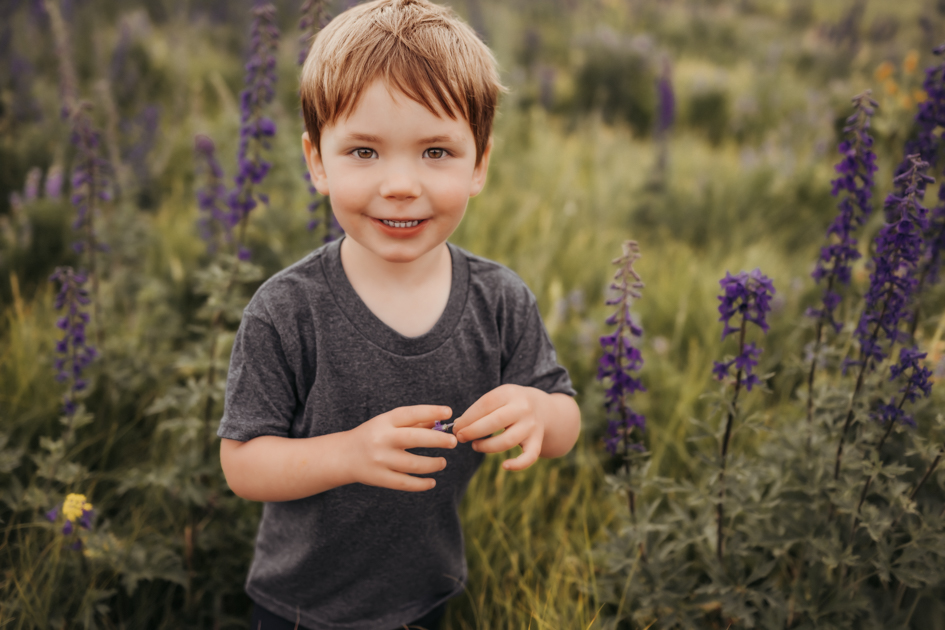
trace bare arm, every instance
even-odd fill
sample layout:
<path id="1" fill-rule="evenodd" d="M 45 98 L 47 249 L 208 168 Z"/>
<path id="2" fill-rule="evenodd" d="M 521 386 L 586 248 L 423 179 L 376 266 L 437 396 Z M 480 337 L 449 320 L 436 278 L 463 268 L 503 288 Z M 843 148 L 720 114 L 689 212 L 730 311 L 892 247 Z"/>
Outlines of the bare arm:
<path id="1" fill-rule="evenodd" d="M 397 408 L 379 415 L 351 430 L 310 438 L 287 438 L 272 436 L 262 436 L 243 442 L 223 438 L 221 442 L 221 464 L 228 484 L 235 494 L 247 500 L 266 502 L 277 502 L 301 499 L 341 486 L 354 483 L 414 492 L 430 490 L 436 485 L 434 479 L 411 476 L 442 470 L 448 464 L 444 457 L 422 456 L 405 451 L 410 448 L 455 448 L 456 440 L 453 435 L 431 429 L 437 421 L 446 421 L 452 413 L 449 407 L 434 405 L 417 405 Z"/>
<path id="2" fill-rule="evenodd" d="M 311 438 L 287 438 L 272 436 L 261 436 L 245 442 L 222 438 L 221 443 L 221 464 L 228 484 L 235 494 L 247 500 L 266 502 L 278 502 L 300 499 L 355 482 L 346 461 L 348 432 L 339 432 Z"/>

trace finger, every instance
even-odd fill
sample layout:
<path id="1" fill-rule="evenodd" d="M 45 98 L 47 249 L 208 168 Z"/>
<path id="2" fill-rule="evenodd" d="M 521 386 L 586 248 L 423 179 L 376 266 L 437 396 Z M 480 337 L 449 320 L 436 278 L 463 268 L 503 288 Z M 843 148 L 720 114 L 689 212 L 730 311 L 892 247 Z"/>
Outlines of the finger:
<path id="1" fill-rule="evenodd" d="M 465 428 L 461 429 L 457 432 L 454 424 L 454 432 L 460 442 L 467 442 L 489 436 L 498 431 L 507 427 L 511 422 L 506 413 L 504 407 L 499 407 Z"/>
<path id="2" fill-rule="evenodd" d="M 427 474 L 437 472 L 446 468 L 447 464 L 447 460 L 443 457 L 430 457 L 403 452 L 394 460 L 394 464 L 390 468 L 391 471 L 409 474 Z"/>
<path id="3" fill-rule="evenodd" d="M 525 469 L 536 463 L 539 457 L 541 446 L 540 440 L 529 438 L 522 443 L 523 453 L 516 457 L 506 460 L 502 465 L 503 470 L 516 471 L 520 471 Z"/>
<path id="4" fill-rule="evenodd" d="M 415 448 L 419 447 L 430 448 L 454 448 L 458 443 L 456 438 L 452 434 L 440 431 L 433 431 L 428 428 L 412 428 L 405 434 L 407 438 L 407 445 L 403 448 Z"/>
<path id="5" fill-rule="evenodd" d="M 452 411 L 450 407 L 441 405 L 413 405 L 415 406 L 398 407 L 391 411 L 392 416 L 391 420 L 393 425 L 397 427 L 422 426 L 432 428 L 436 421 L 440 421 L 448 419 L 452 416 Z"/>
<path id="6" fill-rule="evenodd" d="M 504 429 L 502 433 L 489 437 L 472 441 L 471 448 L 477 452 L 494 453 L 505 452 L 519 445 L 528 437 L 528 433 L 525 427 L 513 425 Z"/>
<path id="7" fill-rule="evenodd" d="M 501 397 L 495 394 L 496 390 L 494 389 L 482 396 L 463 412 L 460 417 L 456 419 L 453 429 L 454 434 L 455 434 L 474 423 L 478 422 L 481 418 L 492 412 L 503 404 Z"/>
<path id="8" fill-rule="evenodd" d="M 434 479 L 430 478 L 420 478 L 405 474 L 391 472 L 390 475 L 385 476 L 382 487 L 409 492 L 421 492 L 430 490 L 435 487 L 436 483 Z"/>

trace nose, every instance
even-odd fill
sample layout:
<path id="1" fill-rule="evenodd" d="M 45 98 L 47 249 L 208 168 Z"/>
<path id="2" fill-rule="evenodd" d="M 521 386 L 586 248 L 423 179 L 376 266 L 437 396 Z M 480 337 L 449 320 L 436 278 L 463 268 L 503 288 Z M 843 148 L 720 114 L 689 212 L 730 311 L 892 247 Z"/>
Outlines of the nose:
<path id="1" fill-rule="evenodd" d="M 394 160 L 387 165 L 379 191 L 383 197 L 391 199 L 409 199 L 418 197 L 422 193 L 417 169 L 406 160 Z"/>

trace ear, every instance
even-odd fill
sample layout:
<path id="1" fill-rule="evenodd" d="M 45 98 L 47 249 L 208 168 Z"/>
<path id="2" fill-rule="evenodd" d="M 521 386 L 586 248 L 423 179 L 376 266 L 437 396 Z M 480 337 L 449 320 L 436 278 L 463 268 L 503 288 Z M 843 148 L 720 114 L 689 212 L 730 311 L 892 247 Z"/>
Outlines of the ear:
<path id="1" fill-rule="evenodd" d="M 313 145 L 306 130 L 302 135 L 303 152 L 304 156 L 312 183 L 318 191 L 325 196 L 329 196 L 329 191 L 326 172 L 318 148 Z"/>
<path id="2" fill-rule="evenodd" d="M 491 152 L 493 145 L 493 138 L 490 136 L 479 163 L 475 167 L 472 176 L 470 190 L 470 197 L 476 196 L 481 191 L 485 184 Z"/>

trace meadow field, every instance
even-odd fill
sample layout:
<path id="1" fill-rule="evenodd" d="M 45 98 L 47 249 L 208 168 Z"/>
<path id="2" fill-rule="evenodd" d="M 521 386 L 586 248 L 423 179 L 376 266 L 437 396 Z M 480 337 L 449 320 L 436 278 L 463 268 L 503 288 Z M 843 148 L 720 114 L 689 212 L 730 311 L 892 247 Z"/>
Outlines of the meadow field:
<path id="1" fill-rule="evenodd" d="M 932 54 L 945 40 L 945 1 L 927 0 L 457 0 L 451 4 L 494 50 L 508 92 L 500 102 L 488 181 L 450 241 L 516 271 L 537 297 L 545 325 L 577 391 L 583 430 L 572 452 L 514 473 L 500 463 L 522 451 L 488 455 L 469 487 L 462 508 L 469 586 L 448 607 L 443 630 L 616 630 L 652 628 L 945 628 L 945 474 L 937 465 L 945 440 L 941 378 L 945 371 L 945 291 L 935 283 L 936 229 L 944 219 L 945 121 L 945 77 L 945 56 Z M 304 177 L 298 92 L 300 36 L 355 2 L 175 0 L 10 0 L 0 13 L 0 629 L 247 628 L 251 603 L 243 589 L 262 506 L 231 493 L 220 469 L 218 437 L 229 353 L 243 308 L 262 281 L 339 234 Z M 868 128 L 876 163 L 870 213 L 856 234 L 859 253 L 836 313 L 843 329 L 821 334 L 807 310 L 821 303 L 824 287 L 811 278 L 845 192 L 833 185 L 855 97 L 870 89 L 876 106 Z M 647 420 L 631 434 L 642 446 L 626 457 L 608 451 L 608 382 L 598 379 L 603 335 L 614 334 L 614 264 L 631 238 L 639 245 L 640 297 L 628 302 L 642 364 L 634 375 L 646 388 L 620 401 Z M 926 248 L 915 265 L 899 260 L 895 277 L 919 277 L 903 308 L 913 315 L 885 329 L 885 354 L 850 365 L 864 346 L 856 322 L 869 311 L 876 269 L 897 211 L 883 201 L 889 196 L 931 209 Z M 773 285 L 765 333 L 753 327 L 746 337 L 762 348 L 755 370 L 764 383 L 744 392 L 742 376 L 719 381 L 713 364 L 744 349 L 720 324 L 720 279 L 758 268 Z M 274 94 L 253 112 L 275 123 L 251 148 L 272 166 L 256 185 L 235 182 L 250 58 L 255 15 L 276 29 Z M 919 398 L 894 368 L 899 344 L 922 352 L 908 383 L 927 373 L 932 392 Z M 896 176 L 919 139 L 931 182 L 910 193 Z M 257 200 L 228 239 L 212 213 L 226 206 L 224 193 Z M 806 386 L 812 360 L 823 366 L 812 394 Z M 882 405 L 904 392 L 890 420 Z"/>

